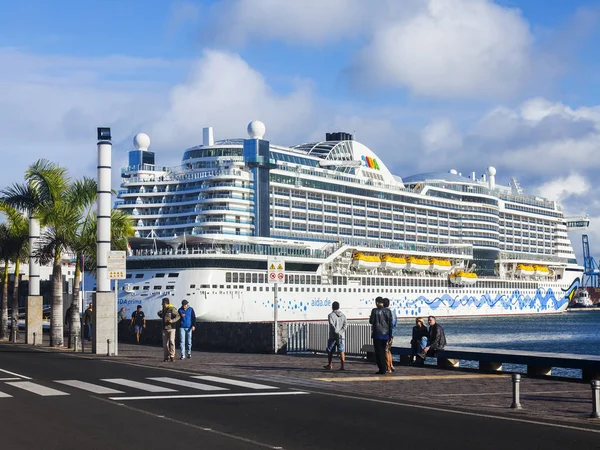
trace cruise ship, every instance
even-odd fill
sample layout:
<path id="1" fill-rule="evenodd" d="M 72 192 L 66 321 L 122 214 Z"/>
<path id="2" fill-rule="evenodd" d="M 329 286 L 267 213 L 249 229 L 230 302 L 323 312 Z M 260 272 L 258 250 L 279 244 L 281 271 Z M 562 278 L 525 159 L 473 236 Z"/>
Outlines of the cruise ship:
<path id="1" fill-rule="evenodd" d="M 377 296 L 388 297 L 396 317 L 502 315 L 556 313 L 564 311 L 580 284 L 584 268 L 578 264 L 567 231 L 587 227 L 588 217 L 566 218 L 557 202 L 526 194 L 514 177 L 504 185 L 496 183 L 496 168 L 488 167 L 483 175 L 463 175 L 453 169 L 404 177 L 394 175 L 373 151 L 344 132 L 327 133 L 324 141 L 286 147 L 265 140 L 265 125 L 258 120 L 248 124 L 248 139 L 214 140 L 213 128 L 203 128 L 203 143 L 185 150 L 180 167 L 157 167 L 154 152 L 149 151 L 150 139 L 145 133 L 136 134 L 115 206 L 133 217 L 136 235 L 130 239 L 126 278 L 119 292 L 119 302 L 130 314 L 139 303 L 150 313 L 159 309 L 162 298 L 169 297 L 175 305 L 187 299 L 201 321 L 249 322 L 273 320 L 275 304 L 280 321 L 324 321 L 336 300 L 349 319 L 367 319 Z M 285 267 L 273 281 L 268 262 L 277 257 Z"/>

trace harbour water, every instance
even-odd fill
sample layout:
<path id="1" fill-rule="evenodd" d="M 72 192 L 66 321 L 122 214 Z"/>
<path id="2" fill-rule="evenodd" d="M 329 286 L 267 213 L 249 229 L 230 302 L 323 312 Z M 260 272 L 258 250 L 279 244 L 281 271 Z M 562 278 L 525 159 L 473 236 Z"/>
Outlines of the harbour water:
<path id="1" fill-rule="evenodd" d="M 527 316 L 452 318 L 440 318 L 439 322 L 444 328 L 449 346 L 477 347 L 574 354 L 600 355 L 600 309 L 569 311 L 559 314 L 542 314 Z M 397 345 L 409 345 L 414 319 L 398 321 L 394 342 Z M 556 369 L 552 374 L 564 376 L 580 376 L 580 370 Z M 507 365 L 504 370 L 523 371 L 523 367 Z M 469 367 L 469 363 L 460 364 Z"/>

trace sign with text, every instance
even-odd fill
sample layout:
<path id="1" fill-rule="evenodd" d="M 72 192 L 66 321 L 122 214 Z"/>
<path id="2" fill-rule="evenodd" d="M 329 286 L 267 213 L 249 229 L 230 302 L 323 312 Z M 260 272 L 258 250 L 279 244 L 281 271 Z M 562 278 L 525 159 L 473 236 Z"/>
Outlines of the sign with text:
<path id="1" fill-rule="evenodd" d="M 283 283 L 285 278 L 285 262 L 283 258 L 269 257 L 267 262 L 268 274 L 268 283 Z"/>
<path id="2" fill-rule="evenodd" d="M 108 265 L 107 270 L 109 275 L 109 279 L 126 279 L 126 251 L 108 251 Z"/>

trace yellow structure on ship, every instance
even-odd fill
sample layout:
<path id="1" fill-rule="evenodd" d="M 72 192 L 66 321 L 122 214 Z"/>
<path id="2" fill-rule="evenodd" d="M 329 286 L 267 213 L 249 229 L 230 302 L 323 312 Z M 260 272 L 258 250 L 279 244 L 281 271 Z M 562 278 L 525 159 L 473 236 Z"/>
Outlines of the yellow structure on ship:
<path id="1" fill-rule="evenodd" d="M 368 255 L 361 252 L 355 252 L 352 257 L 353 261 L 351 266 L 362 269 L 371 269 L 379 267 L 381 264 L 381 259 L 379 255 Z"/>
<path id="2" fill-rule="evenodd" d="M 403 257 L 385 254 L 381 256 L 382 265 L 381 263 L 382 269 L 387 270 L 401 270 L 407 267 L 407 260 Z"/>
<path id="3" fill-rule="evenodd" d="M 436 273 L 445 273 L 449 272 L 452 268 L 452 264 L 449 260 L 434 258 L 429 259 L 430 265 L 429 270 Z"/>
<path id="4" fill-rule="evenodd" d="M 517 264 L 516 272 L 514 273 L 518 276 L 523 277 L 530 277 L 534 275 L 535 271 L 534 267 L 532 265 L 522 264 Z"/>
<path id="5" fill-rule="evenodd" d="M 473 272 L 458 271 L 454 273 L 450 274 L 450 280 L 453 284 L 460 285 L 472 285 L 476 283 L 478 278 L 477 274 Z"/>
<path id="6" fill-rule="evenodd" d="M 428 269 L 430 265 L 429 259 L 420 258 L 409 256 L 407 259 L 407 265 L 406 269 L 409 271 L 413 271 L 417 272 L 424 271 Z"/>

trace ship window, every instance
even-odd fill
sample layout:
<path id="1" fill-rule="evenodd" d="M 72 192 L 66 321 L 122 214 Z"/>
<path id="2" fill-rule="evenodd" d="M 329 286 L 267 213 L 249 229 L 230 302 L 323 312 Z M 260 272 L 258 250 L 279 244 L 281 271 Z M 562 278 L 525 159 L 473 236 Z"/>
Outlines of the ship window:
<path id="1" fill-rule="evenodd" d="M 150 286 L 143 286 L 143 290 L 149 290 L 150 288 Z"/>
<path id="2" fill-rule="evenodd" d="M 231 289 L 231 285 L 227 285 L 226 288 L 227 289 Z"/>
<path id="3" fill-rule="evenodd" d="M 163 288 L 160 286 L 155 286 L 154 285 L 153 290 L 160 290 Z"/>
<path id="4" fill-rule="evenodd" d="M 166 275 L 163 273 L 157 273 L 155 276 L 155 278 L 162 278 Z"/>
<path id="5" fill-rule="evenodd" d="M 143 274 L 139 273 L 141 274 L 135 274 L 135 278 L 143 278 Z"/>
<path id="6" fill-rule="evenodd" d="M 237 283 L 238 282 L 238 278 L 239 274 L 237 273 L 233 273 L 232 276 L 232 281 L 233 283 Z"/>
<path id="7" fill-rule="evenodd" d="M 224 289 L 224 285 L 220 285 L 219 287 L 220 289 Z"/>
<path id="8" fill-rule="evenodd" d="M 254 283 L 257 283 L 258 281 L 258 274 L 256 273 L 252 273 L 251 279 L 252 281 L 250 282 Z"/>
<path id="9" fill-rule="evenodd" d="M 313 287 L 312 290 L 312 292 L 315 292 L 316 290 L 317 289 Z"/>
<path id="10" fill-rule="evenodd" d="M 206 284 L 202 284 L 200 287 L 200 288 L 205 289 L 206 289 L 210 288 L 210 285 Z"/>
<path id="11" fill-rule="evenodd" d="M 167 288 L 165 289 L 170 290 L 174 290 L 174 285 L 170 285 L 165 287 Z"/>
<path id="12" fill-rule="evenodd" d="M 328 292 L 331 292 L 331 288 L 328 288 Z"/>
<path id="13" fill-rule="evenodd" d="M 263 287 L 261 287 L 263 286 L 259 287 L 259 291 L 263 292 L 261 291 L 263 291 Z"/>
<path id="14" fill-rule="evenodd" d="M 317 284 L 317 277 L 314 275 L 312 275 L 311 278 L 311 284 Z"/>
<path id="15" fill-rule="evenodd" d="M 317 284 L 319 284 L 320 286 L 321 282 L 321 276 L 317 276 Z"/>
<path id="16" fill-rule="evenodd" d="M 128 273 L 127 275 L 126 273 L 126 277 L 127 279 L 132 278 L 132 274 Z"/>
<path id="17" fill-rule="evenodd" d="M 257 287 L 255 286 L 253 286 L 253 291 L 257 291 Z"/>
<path id="18" fill-rule="evenodd" d="M 259 274 L 258 275 L 259 283 L 264 283 L 265 281 L 265 274 L 261 273 Z"/>
<path id="19" fill-rule="evenodd" d="M 300 275 L 300 284 L 305 284 L 305 277 L 304 275 Z"/>
<path id="20" fill-rule="evenodd" d="M 250 292 L 251 288 L 249 286 L 246 288 L 248 292 L 249 290 Z"/>
<path id="21" fill-rule="evenodd" d="M 133 289 L 135 291 L 139 290 L 139 286 L 134 286 Z"/>
<path id="22" fill-rule="evenodd" d="M 226 283 L 228 283 L 232 282 L 232 276 L 231 272 L 226 272 Z"/>
<path id="23" fill-rule="evenodd" d="M 190 289 L 193 289 L 197 286 L 195 284 L 191 284 L 190 287 Z"/>
<path id="24" fill-rule="evenodd" d="M 299 275 L 294 275 L 294 284 L 299 284 Z"/>
<path id="25" fill-rule="evenodd" d="M 213 290 L 214 289 L 218 288 L 217 287 L 216 283 L 215 285 L 212 285 Z"/>
<path id="26" fill-rule="evenodd" d="M 287 292 L 288 288 L 286 287 L 284 287 L 283 290 L 285 292 Z"/>
<path id="27" fill-rule="evenodd" d="M 304 289 L 306 288 L 302 287 L 301 290 L 301 292 L 304 292 Z"/>
<path id="28" fill-rule="evenodd" d="M 295 292 L 299 292 L 299 288 L 297 286 L 295 289 Z"/>
<path id="29" fill-rule="evenodd" d="M 269 292 L 269 286 L 267 286 L 266 288 L 265 286 L 265 291 L 268 292 Z"/>
<path id="30" fill-rule="evenodd" d="M 173 278 L 175 278 L 179 276 L 179 273 L 169 273 L 168 277 Z"/>

